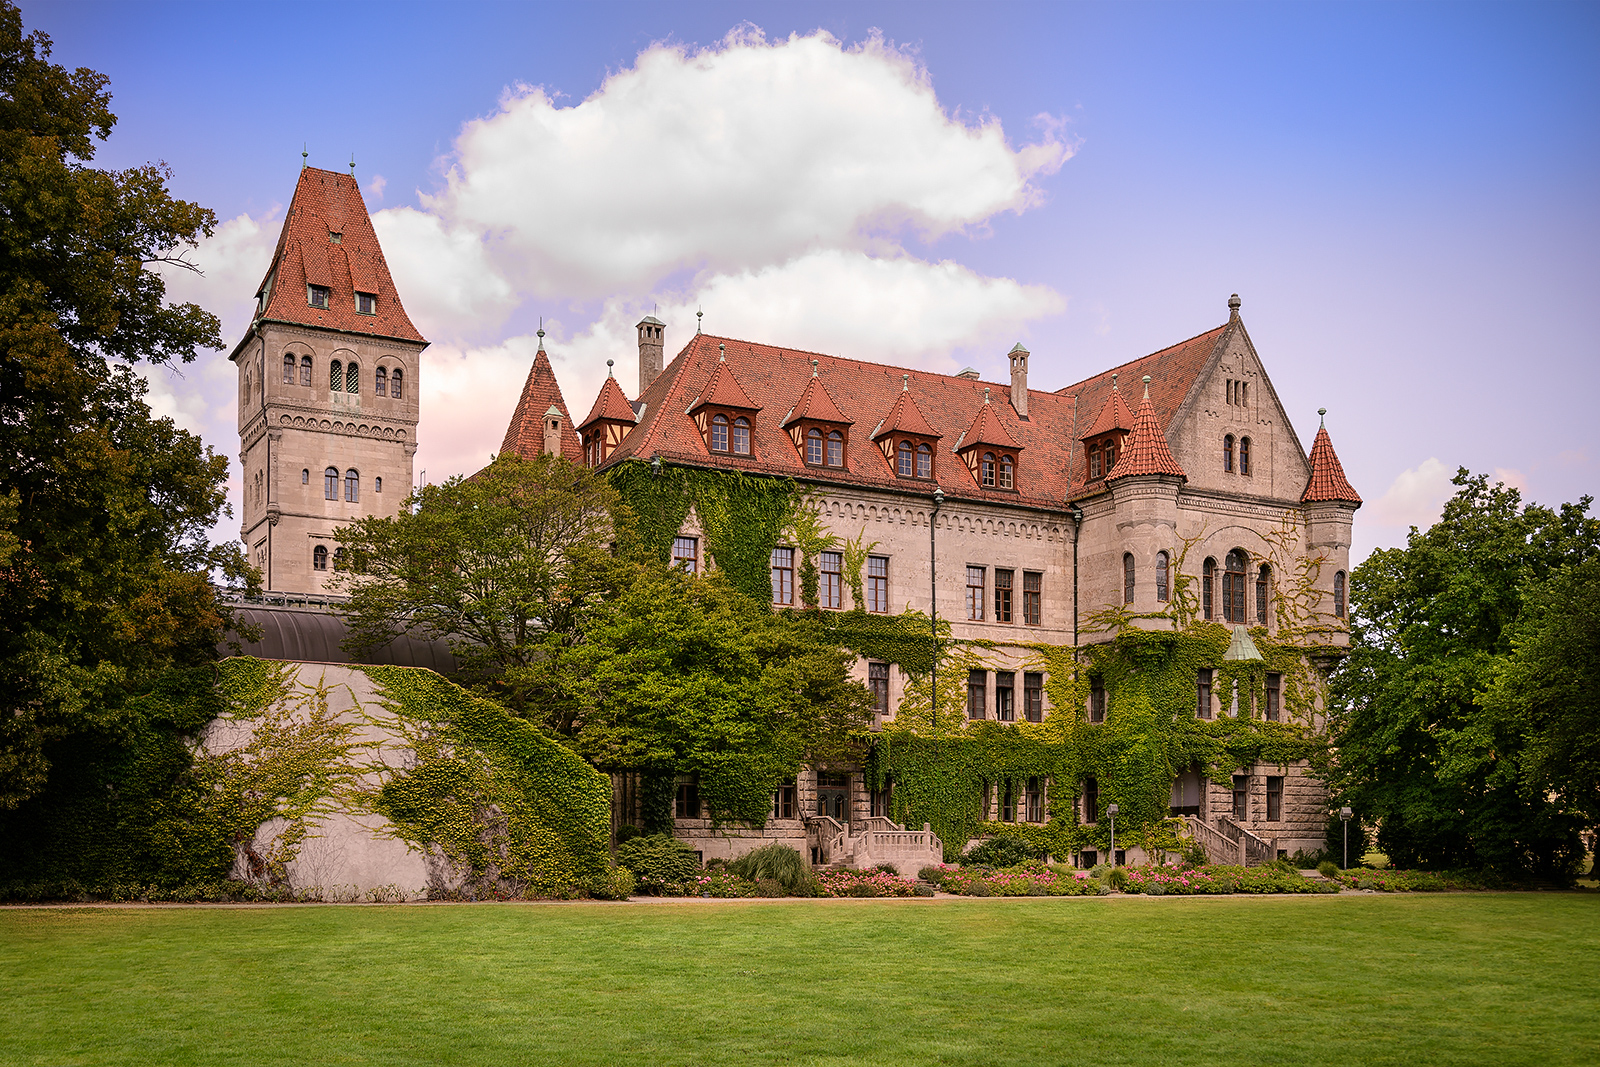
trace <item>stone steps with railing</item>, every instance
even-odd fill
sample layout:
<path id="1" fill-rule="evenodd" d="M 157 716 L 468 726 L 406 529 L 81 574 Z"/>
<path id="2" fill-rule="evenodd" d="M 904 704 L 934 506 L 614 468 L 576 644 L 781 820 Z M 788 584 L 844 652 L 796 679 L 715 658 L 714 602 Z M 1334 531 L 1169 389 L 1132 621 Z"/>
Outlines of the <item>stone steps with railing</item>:
<path id="1" fill-rule="evenodd" d="M 1276 840 L 1263 839 L 1225 815 L 1217 817 L 1215 826 L 1209 825 L 1196 816 L 1190 815 L 1184 817 L 1191 837 L 1200 845 L 1212 863 L 1235 863 L 1241 866 L 1256 866 L 1271 862 L 1277 857 Z"/>
<path id="2" fill-rule="evenodd" d="M 885 863 L 892 864 L 903 877 L 915 877 L 921 867 L 943 863 L 943 843 L 925 822 L 923 830 L 909 830 L 885 817 L 869 817 L 851 827 L 829 816 L 822 815 L 807 817 L 807 833 L 821 866 L 867 869 Z"/>

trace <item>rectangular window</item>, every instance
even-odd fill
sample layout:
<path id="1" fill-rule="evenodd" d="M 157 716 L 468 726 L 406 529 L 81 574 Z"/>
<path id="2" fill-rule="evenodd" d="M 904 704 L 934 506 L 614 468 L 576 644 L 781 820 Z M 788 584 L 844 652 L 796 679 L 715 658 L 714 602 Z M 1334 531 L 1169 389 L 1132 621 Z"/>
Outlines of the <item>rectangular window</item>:
<path id="1" fill-rule="evenodd" d="M 996 672 L 996 718 L 1000 721 L 1010 722 L 1015 720 L 1014 696 L 1015 672 Z"/>
<path id="2" fill-rule="evenodd" d="M 1267 776 L 1266 781 L 1266 817 L 1268 821 L 1280 821 L 1282 816 L 1283 777 L 1279 776 Z"/>
<path id="3" fill-rule="evenodd" d="M 1198 671 L 1197 684 L 1197 717 L 1201 719 L 1208 719 L 1212 717 L 1212 703 L 1213 669 L 1202 669 Z"/>
<path id="4" fill-rule="evenodd" d="M 772 818 L 791 819 L 796 818 L 797 804 L 797 785 L 792 779 L 785 782 L 773 792 L 773 799 Z"/>
<path id="5" fill-rule="evenodd" d="M 1268 721 L 1280 722 L 1281 710 L 1281 675 L 1277 673 L 1267 673 L 1265 679 L 1265 716 Z"/>
<path id="6" fill-rule="evenodd" d="M 1083 850 L 1080 854 L 1080 869 L 1091 869 L 1098 865 L 1098 852 L 1094 850 Z"/>
<path id="7" fill-rule="evenodd" d="M 1233 797 L 1233 817 L 1236 821 L 1243 822 L 1248 820 L 1248 775 L 1234 775 L 1232 779 Z"/>
<path id="8" fill-rule="evenodd" d="M 1040 779 L 1036 777 L 1032 777 L 1027 780 L 1027 784 L 1024 796 L 1024 821 L 1031 823 L 1039 823 L 1043 822 L 1042 813 L 1042 791 Z"/>
<path id="9" fill-rule="evenodd" d="M 309 306 L 326 309 L 329 305 L 330 290 L 326 287 L 307 284 L 307 297 Z"/>
<path id="10" fill-rule="evenodd" d="M 1024 674 L 1024 715 L 1027 721 L 1037 723 L 1042 721 L 1043 703 L 1043 674 L 1030 672 Z"/>
<path id="11" fill-rule="evenodd" d="M 1023 608 L 1025 625 L 1036 626 L 1042 625 L 1042 574 L 1038 572 L 1023 572 Z"/>
<path id="12" fill-rule="evenodd" d="M 678 781 L 675 802 L 675 818 L 701 818 L 701 807 L 697 784 L 693 778 L 683 778 Z"/>
<path id="13" fill-rule="evenodd" d="M 871 791 L 871 812 L 874 817 L 892 818 L 892 782 L 887 784 L 883 788 Z"/>
<path id="14" fill-rule="evenodd" d="M 794 601 L 794 549 L 789 547 L 778 547 L 773 550 L 770 561 L 773 604 L 778 605 L 792 605 Z"/>
<path id="15" fill-rule="evenodd" d="M 1098 783 L 1096 778 L 1090 777 L 1085 780 L 1083 790 L 1083 822 L 1090 824 L 1098 822 L 1099 809 Z"/>
<path id="16" fill-rule="evenodd" d="M 867 610 L 876 613 L 887 613 L 889 609 L 888 570 L 889 561 L 887 557 L 877 556 L 869 556 L 867 560 Z"/>
<path id="17" fill-rule="evenodd" d="M 1014 571 L 1007 569 L 1001 569 L 997 568 L 995 572 L 995 622 L 1008 623 L 1012 622 L 1012 599 Z"/>
<path id="18" fill-rule="evenodd" d="M 1016 806 L 1013 782 L 1009 779 L 1004 782 L 1001 797 L 1001 804 L 1000 821 L 1009 822 L 1016 822 Z"/>
<path id="19" fill-rule="evenodd" d="M 841 552 L 820 552 L 820 579 L 819 598 L 821 608 L 842 609 L 842 574 L 843 556 Z"/>
<path id="20" fill-rule="evenodd" d="M 1091 679 L 1091 686 L 1089 700 L 1089 722 L 1094 723 L 1100 723 L 1104 721 L 1106 712 L 1106 696 L 1103 682 L 1099 679 Z"/>
<path id="21" fill-rule="evenodd" d="M 888 663 L 869 662 L 868 667 L 869 688 L 873 697 L 874 710 L 880 715 L 887 715 L 889 711 L 889 667 Z"/>
<path id="22" fill-rule="evenodd" d="M 375 294 L 357 292 L 355 296 L 357 313 L 365 315 L 376 315 L 376 298 Z"/>
<path id="23" fill-rule="evenodd" d="M 966 603 L 969 620 L 980 621 L 984 619 L 985 581 L 986 567 L 968 565 L 967 570 L 967 582 Z"/>
<path id="24" fill-rule="evenodd" d="M 698 573 L 698 540 L 694 537 L 679 536 L 674 539 L 673 546 L 673 566 L 691 574 Z"/>
<path id="25" fill-rule="evenodd" d="M 987 684 L 987 672 L 980 670 L 969 670 L 967 707 L 969 718 L 975 720 L 987 718 L 986 700 Z"/>

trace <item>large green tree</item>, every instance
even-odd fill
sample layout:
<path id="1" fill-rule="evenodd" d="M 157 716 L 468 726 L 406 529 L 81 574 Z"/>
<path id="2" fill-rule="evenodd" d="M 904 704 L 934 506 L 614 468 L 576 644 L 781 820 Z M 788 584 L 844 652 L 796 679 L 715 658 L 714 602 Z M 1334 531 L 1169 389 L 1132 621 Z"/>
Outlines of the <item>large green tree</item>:
<path id="1" fill-rule="evenodd" d="M 168 195 L 166 169 L 153 165 L 114 172 L 89 165 L 115 123 L 104 76 L 88 69 L 68 70 L 50 62 L 50 38 L 25 32 L 17 7 L 0 0 L 0 619 L 0 809 L 12 808 L 45 786 L 56 746 L 87 737 L 114 738 L 127 728 L 127 697 L 167 670 L 211 659 L 229 620 L 212 575 L 242 579 L 248 571 L 238 550 L 210 545 L 206 532 L 226 509 L 226 461 L 168 419 L 153 417 L 132 364 L 175 364 L 195 359 L 197 349 L 220 347 L 218 321 L 197 306 L 167 304 L 159 265 L 184 265 L 182 253 L 212 231 L 212 212 Z"/>
<path id="2" fill-rule="evenodd" d="M 1555 795 L 1530 785 L 1526 771 L 1531 735 L 1510 688 L 1498 703 L 1486 697 L 1501 682 L 1512 657 L 1525 614 L 1553 585 L 1600 553 L 1600 523 L 1588 516 L 1589 497 L 1556 510 L 1522 502 L 1519 492 L 1461 469 L 1455 479 L 1458 491 L 1428 531 L 1412 530 L 1405 548 L 1378 550 L 1351 575 L 1352 651 L 1332 680 L 1330 712 L 1338 754 L 1331 784 L 1365 821 L 1378 821 L 1378 846 L 1400 865 L 1487 866 L 1515 874 L 1566 877 L 1581 854 L 1576 832 L 1582 821 Z"/>

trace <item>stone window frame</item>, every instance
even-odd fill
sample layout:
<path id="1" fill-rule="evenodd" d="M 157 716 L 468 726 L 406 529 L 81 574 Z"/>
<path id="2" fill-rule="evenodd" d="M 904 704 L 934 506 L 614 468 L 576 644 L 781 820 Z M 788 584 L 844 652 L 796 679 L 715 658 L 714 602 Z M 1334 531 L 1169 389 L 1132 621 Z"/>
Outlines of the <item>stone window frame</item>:
<path id="1" fill-rule="evenodd" d="M 966 604 L 968 621 L 985 621 L 985 602 L 987 587 L 987 568 L 980 565 L 967 564 L 966 569 Z"/>
<path id="2" fill-rule="evenodd" d="M 1023 624 L 1031 626 L 1042 626 L 1042 584 L 1043 572 L 1024 570 L 1023 575 Z"/>
<path id="3" fill-rule="evenodd" d="M 994 571 L 994 622 L 1009 624 L 1014 620 L 1014 597 L 1015 569 L 996 567 Z"/>
<path id="4" fill-rule="evenodd" d="M 843 552 L 823 551 L 819 553 L 819 584 L 818 593 L 819 607 L 835 610 L 843 610 Z"/>
<path id="5" fill-rule="evenodd" d="M 869 555 L 866 562 L 866 609 L 872 613 L 887 614 L 889 610 L 889 556 Z"/>

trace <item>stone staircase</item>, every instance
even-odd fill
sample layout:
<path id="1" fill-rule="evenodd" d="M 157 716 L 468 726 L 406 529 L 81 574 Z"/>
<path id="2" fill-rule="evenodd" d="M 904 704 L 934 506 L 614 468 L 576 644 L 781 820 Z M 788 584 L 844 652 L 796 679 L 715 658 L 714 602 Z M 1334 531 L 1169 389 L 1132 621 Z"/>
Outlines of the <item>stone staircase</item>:
<path id="1" fill-rule="evenodd" d="M 1264 839 L 1252 833 L 1230 817 L 1217 816 L 1213 827 L 1194 815 L 1184 816 L 1190 836 L 1205 850 L 1208 859 L 1213 863 L 1229 863 L 1244 866 L 1257 866 L 1273 861 L 1277 855 L 1277 839 Z"/>
<path id="2" fill-rule="evenodd" d="M 886 863 L 893 865 L 902 876 L 915 878 L 921 867 L 943 863 L 943 844 L 926 823 L 920 831 L 909 830 L 885 817 L 870 817 L 852 826 L 844 824 L 829 816 L 809 816 L 806 820 L 808 841 L 819 859 L 818 865 L 840 868 L 865 869 Z"/>

